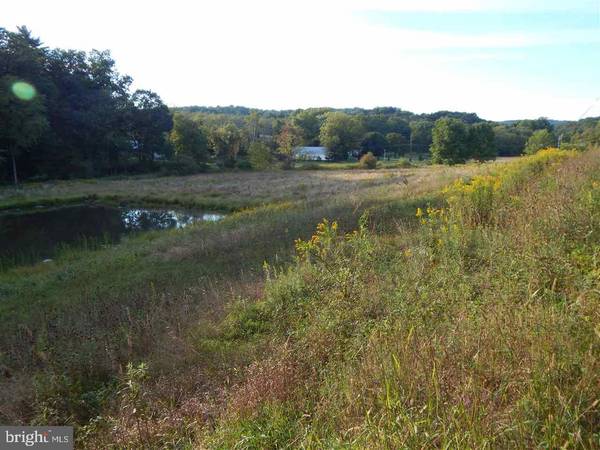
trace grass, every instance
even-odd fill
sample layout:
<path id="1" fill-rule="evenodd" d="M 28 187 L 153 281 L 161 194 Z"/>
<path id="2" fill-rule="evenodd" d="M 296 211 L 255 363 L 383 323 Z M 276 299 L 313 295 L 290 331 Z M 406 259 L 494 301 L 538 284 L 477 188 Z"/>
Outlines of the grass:
<path id="1" fill-rule="evenodd" d="M 312 161 L 295 162 L 295 168 L 301 170 L 362 170 L 358 161 L 346 162 L 313 161 Z M 400 159 L 388 160 L 378 160 L 378 169 L 394 169 L 416 167 L 427 165 L 427 161 L 410 160 L 406 158 L 398 158 Z"/>
<path id="2" fill-rule="evenodd" d="M 600 322 L 600 150 L 578 154 L 551 150 L 507 164 L 372 172 L 378 176 L 364 180 L 362 172 L 346 171 L 330 195 L 308 189 L 310 196 L 294 200 L 278 192 L 265 195 L 271 204 L 231 215 L 223 223 L 137 237 L 111 249 L 63 255 L 54 266 L 35 266 L 0 274 L 4 295 L 1 314 L 10 332 L 3 335 L 2 348 L 17 349 L 7 360 L 15 374 L 3 387 L 3 421 L 27 420 L 77 424 L 78 446 L 96 448 L 600 448 L 600 342 L 597 335 Z M 33 399 L 34 411 L 28 418 L 19 402 Z M 407 173 L 408 185 L 398 179 Z"/>
<path id="3" fill-rule="evenodd" d="M 363 226 L 358 233 L 343 236 L 332 223 L 322 223 L 311 240 L 298 242 L 299 261 L 294 268 L 283 272 L 267 286 L 265 296 L 255 307 L 266 324 L 250 328 L 270 354 L 250 366 L 233 389 L 214 426 L 203 426 L 199 439 L 209 448 L 598 448 L 600 444 L 599 370 L 600 276 L 598 261 L 600 246 L 600 151 L 579 155 L 549 150 L 491 174 L 455 184 L 447 191 L 448 206 L 417 211 L 421 226 L 400 228 L 396 233 L 383 235 Z M 236 312 L 237 328 L 245 324 L 244 316 Z"/>
<path id="4" fill-rule="evenodd" d="M 328 196 L 361 189 L 367 186 L 393 184 L 399 176 L 418 182 L 423 173 L 443 173 L 445 169 L 438 167 L 432 171 L 422 170 L 396 170 L 340 172 L 334 171 L 284 171 L 262 172 L 231 172 L 155 178 L 148 177 L 60 181 L 26 184 L 18 189 L 7 187 L 0 190 L 0 209 L 29 207 L 40 204 L 53 205 L 64 203 L 77 203 L 89 200 L 116 203 L 132 203 L 148 205 L 178 205 L 186 207 L 226 210 L 236 210 L 289 201 L 310 200 L 318 196 Z"/>
<path id="5" fill-rule="evenodd" d="M 149 360 L 154 371 L 160 372 L 160 366 L 173 369 L 198 358 L 187 342 L 190 325 L 199 320 L 216 321 L 226 304 L 238 297 L 257 298 L 262 294 L 264 260 L 279 266 L 291 261 L 291 244 L 296 237 L 309 235 L 315 223 L 327 216 L 337 217 L 349 228 L 365 208 L 382 205 L 382 219 L 404 209 L 413 210 L 415 201 L 422 202 L 452 179 L 487 169 L 483 167 L 460 166 L 452 168 L 433 167 L 420 170 L 340 173 L 336 172 L 302 172 L 248 173 L 128 180 L 75 181 L 27 185 L 18 191 L 8 188 L 0 193 L 4 205 L 45 204 L 90 196 L 96 198 L 151 199 L 157 202 L 185 198 L 199 206 L 210 194 L 222 198 L 225 205 L 245 208 L 216 224 L 201 224 L 182 230 L 154 232 L 126 238 L 120 245 L 88 251 L 75 248 L 65 250 L 50 263 L 12 268 L 0 272 L 0 363 L 12 376 L 2 380 L 2 421 L 9 423 L 37 421 L 45 418 L 56 423 L 83 423 L 101 412 L 99 394 L 118 378 L 128 361 Z M 262 205 L 248 210 L 259 198 Z"/>

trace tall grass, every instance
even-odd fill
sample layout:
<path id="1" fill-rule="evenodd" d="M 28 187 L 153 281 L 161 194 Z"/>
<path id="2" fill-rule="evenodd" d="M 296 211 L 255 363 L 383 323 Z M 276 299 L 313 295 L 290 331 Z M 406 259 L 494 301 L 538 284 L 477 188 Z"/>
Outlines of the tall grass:
<path id="1" fill-rule="evenodd" d="M 600 299 L 600 153 L 596 150 L 581 154 L 551 150 L 508 164 L 429 169 L 409 175 L 407 184 L 387 176 L 363 178 L 332 188 L 330 195 L 315 195 L 311 186 L 305 198 L 275 204 L 234 214 L 218 224 L 205 224 L 177 232 L 153 233 L 128 239 L 120 247 L 70 255 L 52 267 L 23 268 L 3 274 L 1 313 L 10 332 L 2 334 L 3 356 L 15 375 L 2 383 L 3 420 L 77 424 L 78 446 L 92 448 L 533 448 L 590 448 L 599 447 Z"/>
<path id="2" fill-rule="evenodd" d="M 279 268 L 293 261 L 292 244 L 295 238 L 309 236 L 314 225 L 324 216 L 338 217 L 341 228 L 351 228 L 364 209 L 375 208 L 378 212 L 372 217 L 384 227 L 397 215 L 404 216 L 431 198 L 431 194 L 455 177 L 479 171 L 479 166 L 450 168 L 427 168 L 408 176 L 408 184 L 397 182 L 406 175 L 378 176 L 358 172 L 302 177 L 287 182 L 292 191 L 284 195 L 296 199 L 292 202 L 277 200 L 267 205 L 234 213 L 218 223 L 197 224 L 182 230 L 152 232 L 124 238 L 119 245 L 110 247 L 72 248 L 57 255 L 51 263 L 9 268 L 0 274 L 0 367 L 9 376 L 0 378 L 0 416 L 3 423 L 46 422 L 89 426 L 78 430 L 77 435 L 86 436 L 112 414 L 121 377 L 126 375 L 128 363 L 148 362 L 150 378 L 157 382 L 168 373 L 170 387 L 180 376 L 182 388 L 193 389 L 197 383 L 188 381 L 195 367 L 212 385 L 227 377 L 236 365 L 246 364 L 257 350 L 252 344 L 222 344 L 214 324 L 224 315 L 224 306 L 238 298 L 242 304 L 252 304 L 263 292 L 263 262 Z M 126 180 L 95 183 L 74 182 L 45 189 L 47 195 L 85 194 L 88 184 L 107 196 L 130 191 L 133 185 Z M 265 196 L 278 195 L 281 185 L 264 185 L 273 175 L 248 174 L 243 184 L 250 186 L 249 191 L 264 192 Z M 174 196 L 197 177 L 169 179 L 153 180 L 153 189 L 159 191 L 161 182 Z M 162 387 L 161 401 L 153 402 L 154 407 L 177 402 L 185 394 Z M 233 202 L 235 184 L 232 178 L 220 191 Z M 194 185 L 184 192 L 201 192 L 201 188 Z M 40 188 L 28 197 L 42 196 L 44 189 Z M 300 197 L 294 193 L 308 182 Z"/>
<path id="3" fill-rule="evenodd" d="M 549 149 L 489 175 L 451 185 L 446 206 L 418 210 L 419 227 L 399 230 L 395 235 L 375 235 L 364 223 L 356 233 L 342 234 L 334 223 L 323 222 L 311 239 L 297 242 L 298 260 L 293 268 L 270 277 L 263 299 L 228 318 L 227 328 L 246 330 L 233 336 L 224 333 L 222 339 L 257 343 L 271 356 L 253 362 L 233 387 L 214 427 L 204 427 L 198 438 L 210 448 L 596 448 L 600 446 L 600 342 L 597 337 L 600 320 L 600 153 L 593 151 L 581 155 Z"/>

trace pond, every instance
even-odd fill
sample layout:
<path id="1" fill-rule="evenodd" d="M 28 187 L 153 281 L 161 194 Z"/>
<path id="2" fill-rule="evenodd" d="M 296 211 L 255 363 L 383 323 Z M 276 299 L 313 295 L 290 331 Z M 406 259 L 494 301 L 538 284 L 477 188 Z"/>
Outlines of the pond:
<path id="1" fill-rule="evenodd" d="M 96 205 L 79 205 L 46 210 L 30 211 L 23 213 L 8 213 L 0 214 L 0 262 L 25 263 L 51 258 L 59 247 L 71 244 L 96 243 L 117 243 L 122 235 L 144 231 L 183 228 L 193 223 L 218 221 L 225 216 L 212 212 L 196 212 L 166 209 L 150 209 Z"/>

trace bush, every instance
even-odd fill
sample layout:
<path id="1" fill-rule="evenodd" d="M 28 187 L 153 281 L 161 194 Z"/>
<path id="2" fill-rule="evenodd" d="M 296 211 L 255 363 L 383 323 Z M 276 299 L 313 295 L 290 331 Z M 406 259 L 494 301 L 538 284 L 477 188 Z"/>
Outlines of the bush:
<path id="1" fill-rule="evenodd" d="M 360 158 L 359 162 L 359 166 L 362 168 L 367 169 L 376 169 L 377 165 L 377 159 L 373 154 L 372 152 L 368 152 Z"/>
<path id="2" fill-rule="evenodd" d="M 241 160 L 236 161 L 235 167 L 238 169 L 245 170 L 250 170 L 254 168 L 250 162 L 244 159 L 239 159 Z"/>
<path id="3" fill-rule="evenodd" d="M 540 150 L 546 148 L 550 148 L 555 144 L 556 139 L 553 133 L 545 129 L 541 129 L 536 131 L 531 135 L 527 141 L 524 151 L 524 153 L 530 155 L 534 154 Z"/>
<path id="4" fill-rule="evenodd" d="M 393 161 L 392 161 L 385 165 L 386 168 L 408 168 L 413 167 L 413 165 L 407 158 L 403 157 Z"/>
<path id="5" fill-rule="evenodd" d="M 299 168 L 301 170 L 317 170 L 321 169 L 321 167 L 318 163 L 314 162 L 306 162 L 296 168 Z"/>
<path id="6" fill-rule="evenodd" d="M 189 175 L 201 172 L 205 172 L 207 169 L 207 165 L 203 163 L 198 163 L 189 155 L 181 155 L 173 160 L 161 161 L 157 163 L 161 175 Z"/>
<path id="7" fill-rule="evenodd" d="M 252 168 L 258 170 L 264 170 L 269 168 L 272 166 L 273 160 L 272 155 L 270 150 L 264 143 L 260 142 L 253 142 L 250 146 L 248 153 L 249 162 Z"/>

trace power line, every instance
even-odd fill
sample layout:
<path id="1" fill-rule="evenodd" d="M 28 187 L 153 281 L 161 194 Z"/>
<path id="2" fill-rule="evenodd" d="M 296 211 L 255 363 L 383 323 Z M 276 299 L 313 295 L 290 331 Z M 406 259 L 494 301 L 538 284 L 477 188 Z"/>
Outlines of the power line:
<path id="1" fill-rule="evenodd" d="M 579 118 L 578 120 L 581 120 L 596 104 L 600 101 L 600 97 L 597 97 L 594 101 L 583 113 Z"/>

